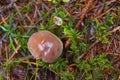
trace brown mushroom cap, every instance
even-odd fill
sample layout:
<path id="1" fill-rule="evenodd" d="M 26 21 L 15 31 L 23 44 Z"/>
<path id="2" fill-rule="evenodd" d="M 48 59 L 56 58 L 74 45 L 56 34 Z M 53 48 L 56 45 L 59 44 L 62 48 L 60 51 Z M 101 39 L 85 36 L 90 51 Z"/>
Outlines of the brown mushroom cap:
<path id="1" fill-rule="evenodd" d="M 34 58 L 38 59 L 42 59 L 44 62 L 48 63 L 52 63 L 56 61 L 57 59 L 61 54 L 63 49 L 63 45 L 61 41 L 57 36 L 50 32 L 45 30 L 46 31 L 40 31 L 35 33 L 29 38 L 28 43 L 28 48 Z"/>

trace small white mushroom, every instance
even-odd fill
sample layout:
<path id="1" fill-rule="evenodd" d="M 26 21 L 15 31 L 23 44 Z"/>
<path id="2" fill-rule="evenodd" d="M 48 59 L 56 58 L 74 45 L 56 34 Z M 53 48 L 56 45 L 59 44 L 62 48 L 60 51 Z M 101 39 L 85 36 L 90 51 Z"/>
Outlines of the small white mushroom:
<path id="1" fill-rule="evenodd" d="M 59 26 L 63 24 L 63 20 L 59 17 L 55 16 L 53 18 L 53 22 L 57 25 Z"/>

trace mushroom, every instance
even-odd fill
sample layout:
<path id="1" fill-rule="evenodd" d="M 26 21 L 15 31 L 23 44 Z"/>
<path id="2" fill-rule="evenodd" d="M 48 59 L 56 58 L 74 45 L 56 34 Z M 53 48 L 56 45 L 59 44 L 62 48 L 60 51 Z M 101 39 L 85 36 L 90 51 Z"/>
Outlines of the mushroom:
<path id="1" fill-rule="evenodd" d="M 41 59 L 45 62 L 48 63 L 52 63 L 56 61 L 61 54 L 63 49 L 63 44 L 61 40 L 55 35 L 52 33 L 48 31 L 44 30 L 45 31 L 40 31 L 33 34 L 31 36 L 28 41 L 28 48 L 33 57 L 37 59 Z"/>

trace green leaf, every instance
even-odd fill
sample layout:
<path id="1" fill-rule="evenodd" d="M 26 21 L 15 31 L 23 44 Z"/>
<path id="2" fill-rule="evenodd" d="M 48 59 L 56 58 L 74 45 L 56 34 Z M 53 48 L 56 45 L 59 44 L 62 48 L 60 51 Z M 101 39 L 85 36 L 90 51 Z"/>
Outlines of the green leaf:
<path id="1" fill-rule="evenodd" d="M 5 32 L 9 31 L 4 27 L 0 25 L 0 28 Z"/>
<path id="2" fill-rule="evenodd" d="M 12 13 L 9 20 L 9 24 L 8 27 L 12 27 L 13 19 L 14 15 Z"/>
<path id="3" fill-rule="evenodd" d="M 17 53 L 17 51 L 14 45 L 13 41 L 11 37 L 9 37 L 10 39 L 10 44 L 14 51 Z"/>
<path id="4" fill-rule="evenodd" d="M 69 2 L 71 0 L 61 0 L 64 2 Z"/>

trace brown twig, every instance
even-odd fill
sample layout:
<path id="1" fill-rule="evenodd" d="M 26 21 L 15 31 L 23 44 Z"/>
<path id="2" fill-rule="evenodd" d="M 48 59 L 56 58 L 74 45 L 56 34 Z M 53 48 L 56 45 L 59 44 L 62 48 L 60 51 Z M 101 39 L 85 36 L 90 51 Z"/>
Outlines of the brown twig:
<path id="1" fill-rule="evenodd" d="M 81 11 L 77 13 L 82 15 L 78 15 L 80 16 L 80 19 L 77 23 L 74 28 L 75 30 L 79 28 L 81 23 L 82 23 L 82 21 L 84 18 L 87 12 L 93 1 L 94 0 L 88 0 L 88 2 L 85 6 L 85 9 L 84 7 L 81 13 Z M 67 40 L 65 44 L 65 48 L 66 48 L 71 45 L 72 41 L 71 40 Z"/>
<path id="2" fill-rule="evenodd" d="M 13 60 L 15 56 L 19 49 L 20 49 L 21 45 L 19 45 L 17 40 L 18 39 L 14 38 L 14 42 L 18 45 L 16 49 L 16 52 L 15 50 L 11 56 L 10 56 L 9 60 Z"/>
<path id="3" fill-rule="evenodd" d="M 16 51 L 14 51 L 14 52 L 9 59 L 12 60 L 13 60 L 15 55 L 16 55 L 17 52 L 15 52 L 19 50 L 21 46 L 19 44 L 16 49 Z"/>
<path id="4" fill-rule="evenodd" d="M 88 0 L 88 2 L 85 7 L 86 8 L 83 8 L 82 12 L 80 12 L 79 11 L 79 15 L 81 13 L 80 17 L 80 19 L 77 23 L 74 29 L 78 29 L 80 27 L 81 23 L 83 20 L 87 12 L 91 5 L 93 1 L 94 0 Z"/>
<path id="5" fill-rule="evenodd" d="M 20 17 L 23 21 L 23 24 L 26 25 L 26 23 L 23 16 L 22 15 L 17 5 L 16 4 L 15 2 L 14 4 L 13 4 L 17 11 Z"/>
<path id="6" fill-rule="evenodd" d="M 2 17 L 2 22 L 0 22 L 0 24 L 4 23 L 5 26 L 9 26 L 8 25 L 6 21 L 9 17 L 8 15 L 6 18 Z"/>
<path id="7" fill-rule="evenodd" d="M 113 32 L 111 33 L 118 31 L 116 30 L 120 30 L 120 26 L 117 27 L 116 27 L 112 30 L 109 32 Z"/>
<path id="8" fill-rule="evenodd" d="M 105 12 L 95 18 L 99 18 L 110 12 L 113 8 L 108 9 L 106 12 Z"/>
<path id="9" fill-rule="evenodd" d="M 25 14 L 26 18 L 28 19 L 32 26 L 33 23 L 34 24 L 32 20 L 28 15 L 29 14 Z"/>

